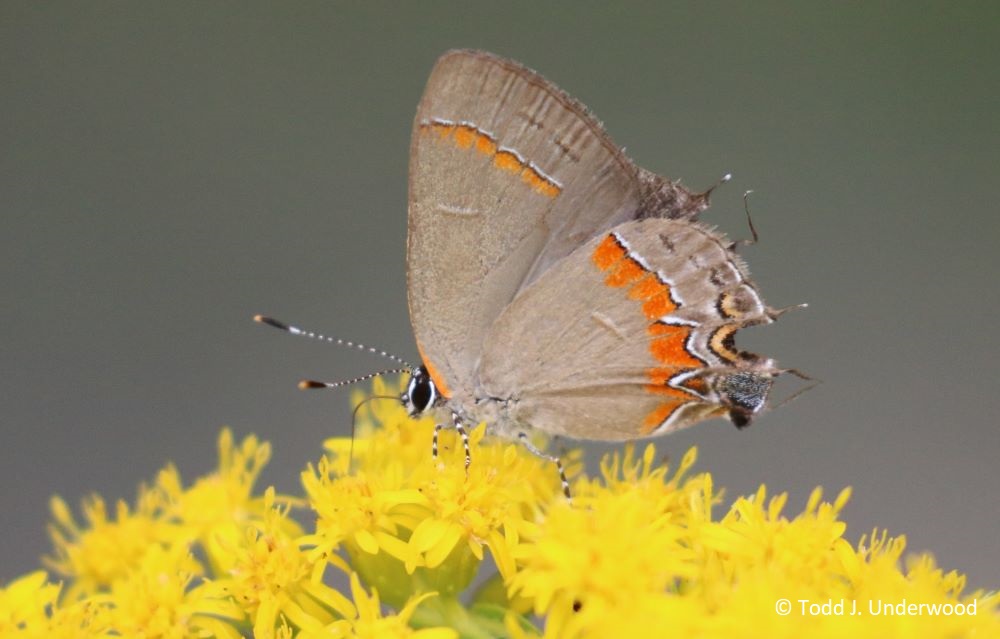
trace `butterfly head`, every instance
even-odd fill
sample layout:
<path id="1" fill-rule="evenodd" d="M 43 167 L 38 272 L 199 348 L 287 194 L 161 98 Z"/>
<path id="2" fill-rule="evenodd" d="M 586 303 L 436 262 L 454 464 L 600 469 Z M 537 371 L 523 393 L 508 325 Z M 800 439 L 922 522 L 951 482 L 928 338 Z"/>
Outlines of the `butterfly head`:
<path id="1" fill-rule="evenodd" d="M 410 415 L 414 417 L 421 415 L 427 410 L 435 406 L 442 398 L 433 380 L 425 366 L 421 366 L 411 370 L 410 377 L 405 389 L 400 398 Z"/>

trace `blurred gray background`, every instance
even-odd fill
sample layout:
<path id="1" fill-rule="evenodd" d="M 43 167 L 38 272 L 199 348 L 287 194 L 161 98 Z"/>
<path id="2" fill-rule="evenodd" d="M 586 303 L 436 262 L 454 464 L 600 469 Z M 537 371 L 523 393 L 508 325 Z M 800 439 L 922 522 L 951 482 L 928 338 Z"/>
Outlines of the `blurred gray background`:
<path id="1" fill-rule="evenodd" d="M 747 237 L 741 193 L 752 188 L 751 209 L 762 241 L 742 251 L 771 305 L 811 304 L 773 326 L 741 332 L 740 344 L 825 380 L 822 385 L 739 432 L 725 422 L 710 423 L 659 441 L 660 450 L 677 459 L 693 443 L 730 498 L 759 486 L 791 491 L 790 512 L 800 510 L 813 486 L 856 488 L 846 514 L 852 542 L 877 525 L 908 536 L 911 550 L 931 549 L 945 568 L 966 571 L 973 586 L 1000 586 L 998 337 L 998 150 L 1000 146 L 1000 4 L 940 3 L 805 4 L 801 3 L 564 3 L 202 4 L 0 3 L 0 274 L 3 326 L 0 335 L 0 518 L 0 583 L 34 567 L 47 549 L 48 496 L 58 492 L 75 506 L 87 492 L 128 499 L 170 459 L 189 481 L 212 468 L 221 425 L 272 441 L 276 452 L 262 483 L 296 492 L 300 468 L 318 457 L 323 438 L 348 432 L 348 393 L 298 392 L 300 376 L 336 379 L 375 370 L 385 362 L 282 335 L 250 321 L 260 311 L 415 358 L 405 301 L 407 146 L 415 107 L 435 57 L 450 47 L 481 47 L 524 61 L 588 104 L 638 163 L 702 189 L 729 171 L 735 180 L 718 192 L 705 219 L 736 237 Z"/>

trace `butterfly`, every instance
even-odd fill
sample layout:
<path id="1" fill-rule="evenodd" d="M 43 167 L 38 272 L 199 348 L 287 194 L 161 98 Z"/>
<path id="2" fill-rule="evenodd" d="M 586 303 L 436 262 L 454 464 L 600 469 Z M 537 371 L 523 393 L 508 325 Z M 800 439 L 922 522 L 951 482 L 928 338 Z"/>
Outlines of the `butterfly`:
<path id="1" fill-rule="evenodd" d="M 410 317 L 422 364 L 413 368 L 401 399 L 412 414 L 442 413 L 462 435 L 469 464 L 467 425 L 485 421 L 492 434 L 519 438 L 536 453 L 527 436 L 534 430 L 575 439 L 629 440 L 672 432 L 720 416 L 742 429 L 766 408 L 775 378 L 794 369 L 780 369 L 773 359 L 738 350 L 733 339 L 740 328 L 774 322 L 783 311 L 765 305 L 733 243 L 697 220 L 709 203 L 709 192 L 693 193 L 678 183 L 635 165 L 614 142 L 587 108 L 539 74 L 511 60 L 482 51 L 458 50 L 444 54 L 433 68 L 414 120 L 410 153 L 407 276 Z"/>

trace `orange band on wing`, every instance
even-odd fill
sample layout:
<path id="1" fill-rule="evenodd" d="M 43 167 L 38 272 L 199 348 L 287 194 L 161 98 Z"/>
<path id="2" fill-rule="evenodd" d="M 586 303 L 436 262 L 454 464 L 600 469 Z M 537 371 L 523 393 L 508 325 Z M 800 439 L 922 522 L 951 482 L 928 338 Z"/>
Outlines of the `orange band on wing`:
<path id="1" fill-rule="evenodd" d="M 438 393 L 445 398 L 449 398 L 452 394 L 443 377 L 439 371 L 430 360 L 426 357 L 422 348 L 418 340 L 417 347 L 423 364 L 437 389 Z"/>
<path id="2" fill-rule="evenodd" d="M 555 198 L 561 192 L 561 188 L 540 175 L 530 166 L 525 166 L 521 172 L 521 179 L 536 191 L 549 198 Z"/>
<path id="3" fill-rule="evenodd" d="M 637 281 L 648 272 L 635 260 L 629 257 L 625 257 L 615 263 L 610 270 L 605 280 L 606 285 L 613 287 L 620 287 Z"/>
<path id="4" fill-rule="evenodd" d="M 453 135 L 456 144 L 459 148 L 468 149 L 472 147 L 478 136 L 475 131 L 468 127 L 459 126 L 455 128 Z"/>
<path id="5" fill-rule="evenodd" d="M 654 357 L 661 362 L 680 368 L 700 367 L 703 363 L 692 355 L 687 348 L 687 342 L 691 329 L 686 326 L 679 326 L 657 322 L 650 325 L 647 330 L 652 337 L 650 345 L 650 350 Z"/>
<path id="6" fill-rule="evenodd" d="M 519 173 L 523 166 L 520 160 L 512 153 L 508 151 L 498 151 L 493 157 L 493 163 L 499 168 L 512 173 Z"/>
<path id="7" fill-rule="evenodd" d="M 643 300 L 643 312 L 648 319 L 655 320 L 668 314 L 677 309 L 677 305 L 671 297 L 669 287 L 660 281 L 654 274 L 647 271 L 644 277 L 634 284 L 629 291 L 629 298 Z"/>
<path id="8" fill-rule="evenodd" d="M 548 198 L 554 198 L 561 193 L 562 187 L 552 178 L 545 175 L 510 149 L 502 149 L 492 136 L 469 124 L 456 124 L 448 122 L 433 121 L 419 125 L 421 132 L 435 132 L 441 140 L 451 140 L 455 146 L 466 151 L 472 149 L 491 158 L 493 165 L 502 170 L 519 176 L 523 182 L 536 192 Z"/>
<path id="9" fill-rule="evenodd" d="M 494 156 L 497 152 L 497 145 L 489 136 L 483 135 L 479 135 L 476 139 L 476 150 L 481 153 L 488 156 Z"/>
<path id="10" fill-rule="evenodd" d="M 660 404 L 652 411 L 644 417 L 640 433 L 645 436 L 651 433 L 672 416 L 673 413 L 687 402 L 682 401 L 668 401 Z"/>
<path id="11" fill-rule="evenodd" d="M 626 255 L 626 251 L 624 247 L 619 244 L 613 234 L 608 234 L 597 247 L 592 255 L 592 260 L 600 270 L 607 270 L 619 260 Z"/>
<path id="12" fill-rule="evenodd" d="M 664 318 L 680 307 L 671 293 L 670 285 L 643 265 L 640 258 L 630 255 L 627 245 L 614 233 L 610 233 L 597 245 L 590 258 L 597 268 L 605 273 L 604 285 L 615 288 L 628 286 L 627 298 L 641 303 L 641 311 L 649 323 L 647 327 L 650 355 L 664 366 L 647 369 L 646 376 L 649 382 L 644 388 L 648 393 L 670 397 L 643 418 L 642 434 L 648 434 L 657 428 L 681 406 L 698 398 L 698 393 L 705 391 L 704 379 L 693 377 L 676 387 L 669 384 L 680 372 L 704 366 L 703 362 L 688 350 L 688 341 L 692 330 L 689 326 L 666 323 Z"/>
<path id="13" fill-rule="evenodd" d="M 601 270 L 608 271 L 605 281 L 606 285 L 616 287 L 632 284 L 628 292 L 628 298 L 635 300 L 641 300 L 643 304 L 642 309 L 647 319 L 656 320 L 679 308 L 670 295 L 670 287 L 636 260 L 627 255 L 625 248 L 621 246 L 613 235 L 609 234 L 598 246 L 592 255 L 592 260 Z"/>

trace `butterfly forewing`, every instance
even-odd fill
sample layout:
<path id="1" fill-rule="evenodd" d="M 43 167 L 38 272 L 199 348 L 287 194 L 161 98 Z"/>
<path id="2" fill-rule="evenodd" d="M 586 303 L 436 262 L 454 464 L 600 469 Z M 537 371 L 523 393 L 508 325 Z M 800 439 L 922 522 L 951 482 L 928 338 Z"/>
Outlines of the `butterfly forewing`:
<path id="1" fill-rule="evenodd" d="M 585 108 L 541 76 L 516 63 L 483 52 L 457 51 L 443 55 L 433 70 L 416 115 L 411 144 L 408 255 L 408 288 L 411 319 L 423 360 L 446 395 L 473 388 L 475 364 L 486 332 L 515 294 L 589 238 L 637 215 L 642 191 L 637 169 L 617 148 Z"/>

